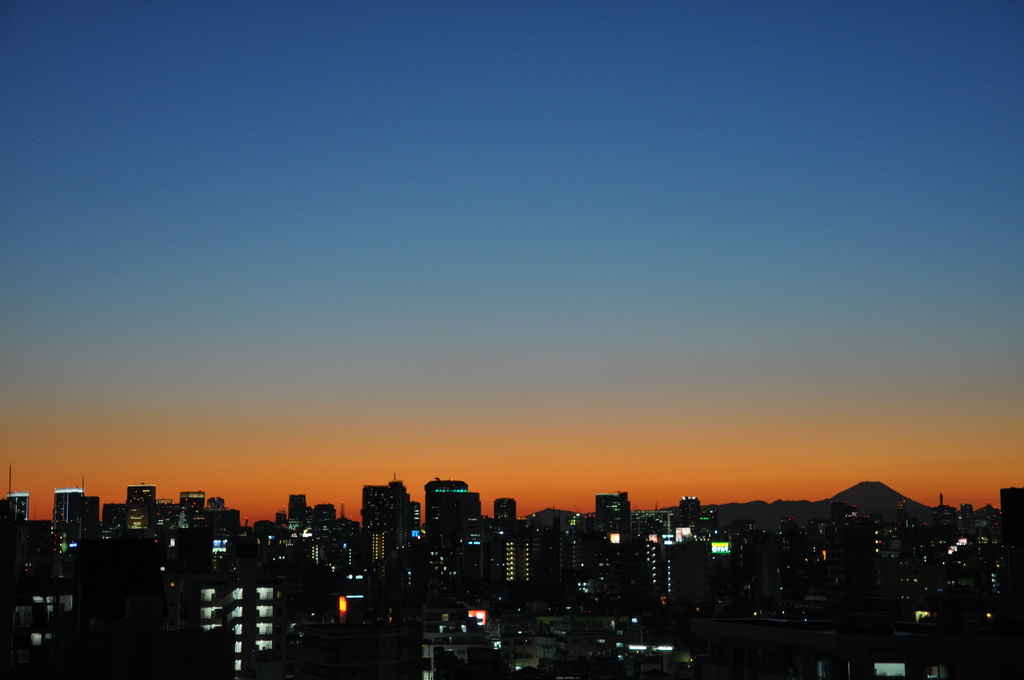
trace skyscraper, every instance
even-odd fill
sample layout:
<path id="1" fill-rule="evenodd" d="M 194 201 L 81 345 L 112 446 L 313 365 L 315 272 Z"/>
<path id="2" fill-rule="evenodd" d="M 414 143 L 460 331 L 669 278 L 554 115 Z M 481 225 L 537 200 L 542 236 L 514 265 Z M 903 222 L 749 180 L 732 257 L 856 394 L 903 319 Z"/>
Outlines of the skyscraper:
<path id="1" fill-rule="evenodd" d="M 54 490 L 53 525 L 54 533 L 64 536 L 67 542 L 77 542 L 81 537 L 81 525 L 82 519 L 84 490 L 80 488 L 59 488 Z"/>
<path id="2" fill-rule="evenodd" d="M 628 499 L 628 492 L 617 492 L 596 494 L 595 501 L 596 528 L 598 532 L 608 533 L 617 533 L 621 536 L 629 535 L 630 529 L 630 503 Z"/>
<path id="3" fill-rule="evenodd" d="M 424 528 L 429 538 L 438 537 L 452 537 L 465 534 L 473 522 L 479 523 L 480 511 L 479 494 L 469 492 L 467 483 L 461 481 L 436 479 L 425 485 L 426 516 L 424 522 Z"/>
<path id="4" fill-rule="evenodd" d="M 689 496 L 680 498 L 679 509 L 679 526 L 684 527 L 688 527 L 695 532 L 700 518 L 701 506 L 698 496 Z"/>
<path id="5" fill-rule="evenodd" d="M 498 498 L 494 500 L 494 508 L 493 523 L 495 530 L 503 533 L 507 533 L 513 531 L 515 527 L 517 519 L 517 508 L 515 498 Z"/>
<path id="6" fill-rule="evenodd" d="M 384 534 L 386 538 L 386 551 L 398 550 L 408 545 L 411 534 L 411 518 L 409 494 L 401 481 L 395 480 L 388 484 L 379 486 L 367 485 L 363 487 L 361 515 L 363 531 L 373 533 Z"/>
<path id="7" fill-rule="evenodd" d="M 426 513 L 424 528 L 428 541 L 440 559 L 436 562 L 437 573 L 455 581 L 480 578 L 483 573 L 483 555 L 480 504 L 479 493 L 469 491 L 466 483 L 461 481 L 436 479 L 425 485 L 425 506 Z"/>
<path id="8" fill-rule="evenodd" d="M 288 507 L 288 524 L 289 528 L 296 529 L 304 527 L 308 521 L 308 508 L 305 494 L 293 494 L 289 496 Z"/>
<path id="9" fill-rule="evenodd" d="M 155 504 L 156 498 L 156 490 L 154 485 L 144 484 L 135 484 L 127 486 L 127 496 L 126 505 L 134 504 L 151 505 Z"/>
<path id="10" fill-rule="evenodd" d="M 7 498 L 10 502 L 12 515 L 16 522 L 29 521 L 29 504 L 30 496 L 29 492 L 11 492 L 7 494 Z"/>

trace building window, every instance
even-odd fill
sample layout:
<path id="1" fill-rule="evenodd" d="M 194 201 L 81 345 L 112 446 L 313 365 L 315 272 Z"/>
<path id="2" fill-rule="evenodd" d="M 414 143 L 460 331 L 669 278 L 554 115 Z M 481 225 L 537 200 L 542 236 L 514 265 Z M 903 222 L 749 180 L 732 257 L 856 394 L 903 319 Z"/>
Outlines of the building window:
<path id="1" fill-rule="evenodd" d="M 874 673 L 875 677 L 906 677 L 906 668 L 905 663 L 874 662 Z"/>

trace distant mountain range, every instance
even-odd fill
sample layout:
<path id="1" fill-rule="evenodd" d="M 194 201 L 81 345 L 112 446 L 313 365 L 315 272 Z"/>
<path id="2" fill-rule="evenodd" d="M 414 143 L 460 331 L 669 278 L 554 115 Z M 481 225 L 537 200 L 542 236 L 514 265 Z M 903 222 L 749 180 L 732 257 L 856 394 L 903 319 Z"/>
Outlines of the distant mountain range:
<path id="1" fill-rule="evenodd" d="M 762 501 L 703 506 L 718 511 L 718 522 L 720 527 L 726 527 L 736 520 L 754 520 L 759 529 L 771 531 L 777 529 L 780 518 L 791 517 L 802 525 L 809 519 L 829 519 L 832 502 L 839 501 L 856 506 L 859 515 L 882 514 L 886 520 L 896 520 L 897 501 L 904 499 L 907 514 L 924 523 L 931 523 L 931 508 L 910 499 L 880 482 L 866 482 L 857 484 L 827 499 L 816 501 L 799 500 L 795 501 L 779 500 L 769 503 Z"/>

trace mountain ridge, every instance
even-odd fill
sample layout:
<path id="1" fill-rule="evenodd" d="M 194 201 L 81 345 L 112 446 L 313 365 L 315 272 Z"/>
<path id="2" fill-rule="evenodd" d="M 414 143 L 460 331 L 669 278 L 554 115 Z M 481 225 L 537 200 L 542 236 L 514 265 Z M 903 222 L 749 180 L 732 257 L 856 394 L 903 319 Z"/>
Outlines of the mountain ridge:
<path id="1" fill-rule="evenodd" d="M 904 509 L 908 515 L 924 523 L 931 523 L 931 508 L 911 499 L 878 481 L 863 481 L 830 497 L 818 501 L 798 500 L 777 500 L 770 503 L 760 500 L 743 503 L 731 503 L 702 506 L 709 509 L 718 510 L 719 527 L 726 527 L 736 520 L 754 520 L 760 530 L 776 530 L 780 518 L 791 517 L 802 526 L 809 519 L 828 519 L 831 514 L 831 502 L 843 502 L 857 506 L 858 515 L 867 515 L 879 513 L 888 521 L 896 520 L 896 505 L 899 500 L 905 500 Z"/>

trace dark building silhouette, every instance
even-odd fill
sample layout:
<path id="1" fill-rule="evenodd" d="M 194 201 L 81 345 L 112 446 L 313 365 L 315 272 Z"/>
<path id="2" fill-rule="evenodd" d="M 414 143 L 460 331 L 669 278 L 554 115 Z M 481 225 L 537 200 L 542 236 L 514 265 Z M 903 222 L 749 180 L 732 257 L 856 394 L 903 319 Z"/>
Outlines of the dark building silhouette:
<path id="1" fill-rule="evenodd" d="M 123 537 L 126 527 L 126 508 L 125 504 L 117 503 L 102 504 L 102 514 L 101 521 L 104 538 L 118 538 Z"/>
<path id="2" fill-rule="evenodd" d="M 435 479 L 425 485 L 425 504 L 426 512 L 424 531 L 434 553 L 434 569 L 447 580 L 456 581 L 482 578 L 484 559 L 479 493 L 468 491 L 468 485 L 463 481 Z"/>
<path id="3" fill-rule="evenodd" d="M 699 522 L 701 510 L 701 505 L 698 497 L 694 496 L 688 496 L 680 499 L 679 508 L 679 527 L 688 527 L 695 532 Z"/>
<path id="4" fill-rule="evenodd" d="M 53 524 L 55 533 L 64 537 L 65 542 L 76 542 L 81 539 L 81 530 L 84 490 L 80 488 L 57 488 L 54 493 Z"/>
<path id="5" fill-rule="evenodd" d="M 363 531 L 383 536 L 382 550 L 386 553 L 391 553 L 407 546 L 411 536 L 411 519 L 409 494 L 401 481 L 395 480 L 386 485 L 377 486 L 369 485 L 363 487 L 361 515 Z M 384 554 L 378 558 L 383 560 Z"/>
<path id="6" fill-rule="evenodd" d="M 615 493 L 605 493 L 597 494 L 595 498 L 595 508 L 596 530 L 603 533 L 617 533 L 624 538 L 630 534 L 630 503 L 628 497 L 628 492 L 617 492 Z"/>
<path id="7" fill-rule="evenodd" d="M 494 500 L 493 509 L 493 527 L 497 532 L 505 533 L 513 531 L 516 525 L 517 519 L 517 508 L 515 498 L 498 498 Z"/>
<path id="8" fill-rule="evenodd" d="M 127 493 L 126 504 L 134 504 L 151 505 L 156 503 L 156 489 L 154 485 L 142 484 L 136 484 L 127 486 Z"/>
<path id="9" fill-rule="evenodd" d="M 308 522 L 308 514 L 309 508 L 307 507 L 305 494 L 294 494 L 289 496 L 287 518 L 289 528 L 296 529 L 304 527 Z"/>
<path id="10" fill-rule="evenodd" d="M 10 504 L 10 510 L 12 514 L 12 519 L 16 522 L 24 522 L 30 520 L 29 509 L 30 496 L 29 492 L 11 492 L 7 494 L 7 498 Z"/>
<path id="11" fill-rule="evenodd" d="M 81 536 L 82 540 L 94 540 L 102 538 L 102 527 L 100 513 L 100 498 L 97 496 L 82 496 L 82 503 Z"/>
<path id="12" fill-rule="evenodd" d="M 1002 539 L 1007 555 L 1007 573 L 1009 584 L 1009 593 L 1012 606 L 1019 611 L 1024 610 L 1024 488 L 1011 487 L 1000 489 Z"/>
<path id="13" fill-rule="evenodd" d="M 421 637 L 419 631 L 400 625 L 383 625 L 367 623 L 299 625 L 296 630 L 298 641 L 293 650 L 295 665 L 294 677 L 298 680 L 320 680 L 324 678 L 387 678 L 393 680 L 420 680 L 425 665 L 421 656 Z"/>

